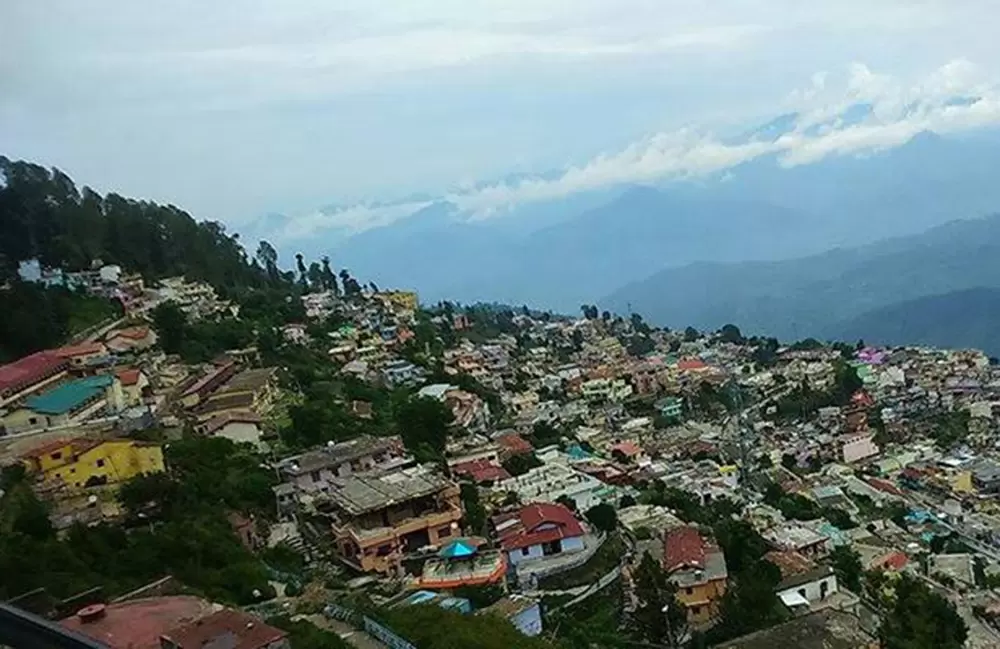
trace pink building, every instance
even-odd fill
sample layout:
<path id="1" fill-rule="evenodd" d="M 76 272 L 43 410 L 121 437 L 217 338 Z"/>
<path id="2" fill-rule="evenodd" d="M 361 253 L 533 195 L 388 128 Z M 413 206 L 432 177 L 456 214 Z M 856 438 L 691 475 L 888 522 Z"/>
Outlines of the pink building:
<path id="1" fill-rule="evenodd" d="M 866 432 L 852 435 L 845 435 L 840 438 L 842 458 L 845 463 L 852 463 L 872 457 L 880 453 L 880 449 L 875 443 L 872 434 Z"/>

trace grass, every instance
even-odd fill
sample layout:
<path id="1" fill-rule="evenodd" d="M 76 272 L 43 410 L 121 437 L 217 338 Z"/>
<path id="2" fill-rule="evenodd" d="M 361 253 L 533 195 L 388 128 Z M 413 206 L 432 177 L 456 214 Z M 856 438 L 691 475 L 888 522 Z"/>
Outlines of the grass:
<path id="1" fill-rule="evenodd" d="M 618 565 L 625 551 L 624 543 L 618 533 L 613 533 L 587 562 L 570 570 L 540 579 L 539 587 L 544 590 L 563 590 L 591 584 L 595 582 L 605 575 Z"/>

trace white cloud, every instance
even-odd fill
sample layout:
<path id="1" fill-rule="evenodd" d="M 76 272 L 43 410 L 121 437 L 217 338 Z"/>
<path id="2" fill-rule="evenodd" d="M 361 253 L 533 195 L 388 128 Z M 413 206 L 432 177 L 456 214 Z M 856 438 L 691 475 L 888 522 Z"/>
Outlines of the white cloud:
<path id="1" fill-rule="evenodd" d="M 500 183 L 443 195 L 472 219 L 501 217 L 510 207 L 526 203 L 556 199 L 580 192 L 629 184 L 707 176 L 767 155 L 775 155 L 783 166 L 810 164 L 828 157 L 863 153 L 900 146 L 924 131 L 946 134 L 1000 123 L 1000 94 L 995 86 L 984 83 L 978 69 L 966 60 L 952 61 L 909 85 L 887 75 L 875 73 L 865 65 L 853 63 L 841 85 L 831 84 L 828 75 L 814 75 L 809 88 L 793 94 L 802 104 L 794 128 L 775 139 L 728 143 L 708 132 L 687 128 L 668 133 L 658 133 L 612 154 L 602 154 L 583 165 L 570 167 L 554 179 L 527 179 L 511 184 Z M 373 208 L 365 206 L 344 209 L 329 215 L 317 214 L 304 218 L 295 231 L 303 236 L 318 228 L 346 228 L 351 234 L 395 222 L 429 205 L 428 201 Z M 845 110 L 870 105 L 867 116 L 846 124 L 841 117 Z"/>

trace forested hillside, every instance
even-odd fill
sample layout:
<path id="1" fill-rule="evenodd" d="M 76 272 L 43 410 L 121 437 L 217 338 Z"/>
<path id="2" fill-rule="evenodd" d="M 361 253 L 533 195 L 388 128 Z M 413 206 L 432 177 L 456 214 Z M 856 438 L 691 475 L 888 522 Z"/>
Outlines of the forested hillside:
<path id="1" fill-rule="evenodd" d="M 44 265 L 72 270 L 86 268 L 96 258 L 151 278 L 182 274 L 193 280 L 206 281 L 218 287 L 245 285 L 259 281 L 263 276 L 255 262 L 247 259 L 236 235 L 229 235 L 221 223 L 210 221 L 199 222 L 175 206 L 131 199 L 112 193 L 102 196 L 88 187 L 79 188 L 64 172 L 21 161 L 12 161 L 0 155 L 0 280 L 14 278 L 19 261 L 36 258 Z"/>

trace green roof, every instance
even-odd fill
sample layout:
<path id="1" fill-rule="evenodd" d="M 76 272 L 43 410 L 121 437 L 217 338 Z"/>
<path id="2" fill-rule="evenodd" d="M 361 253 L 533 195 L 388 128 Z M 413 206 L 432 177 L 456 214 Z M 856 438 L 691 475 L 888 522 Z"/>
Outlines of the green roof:
<path id="1" fill-rule="evenodd" d="M 101 394 L 112 383 L 113 379 L 110 375 L 101 375 L 67 382 L 43 393 L 26 399 L 26 406 L 36 412 L 49 415 L 60 415 L 72 411 Z"/>

